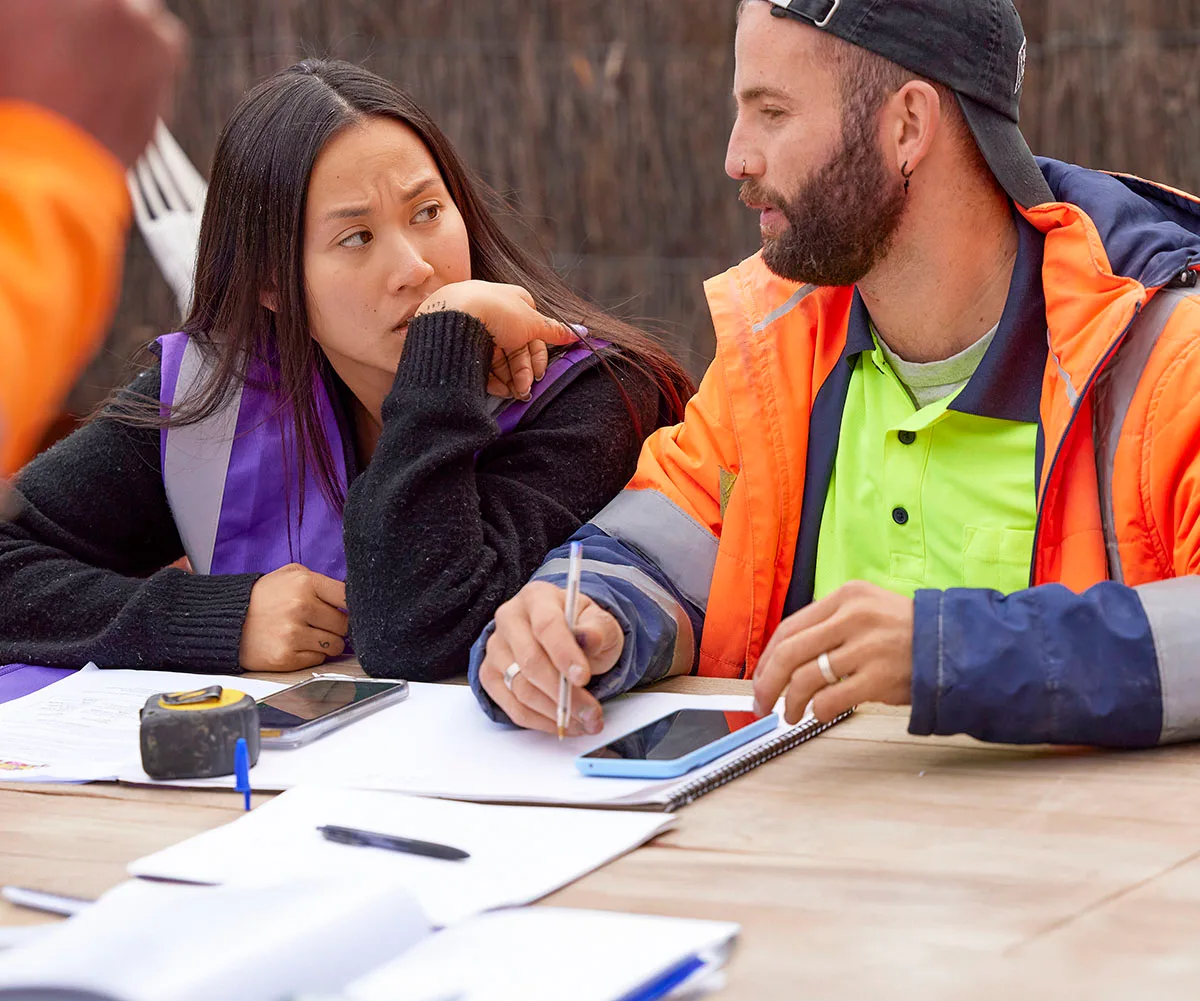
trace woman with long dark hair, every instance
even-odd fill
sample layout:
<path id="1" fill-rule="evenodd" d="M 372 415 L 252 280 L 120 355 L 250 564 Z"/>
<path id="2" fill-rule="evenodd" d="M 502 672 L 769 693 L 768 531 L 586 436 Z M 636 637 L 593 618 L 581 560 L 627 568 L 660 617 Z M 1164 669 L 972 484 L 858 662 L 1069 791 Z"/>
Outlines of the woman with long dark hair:
<path id="1" fill-rule="evenodd" d="M 453 147 L 427 115 L 393 85 L 350 63 L 307 61 L 264 81 L 237 108 L 217 144 L 201 234 L 193 306 L 181 332 L 157 340 L 154 363 L 86 425 L 28 466 L 16 482 L 21 511 L 0 529 L 0 660 L 72 669 L 83 664 L 222 672 L 309 668 L 342 651 L 347 634 L 368 673 L 432 681 L 463 671 L 470 644 L 501 602 L 515 593 L 543 558 L 617 493 L 633 472 L 642 438 L 679 417 L 692 385 L 680 367 L 648 336 L 589 305 L 504 234 Z M 171 566 L 187 555 L 192 572 Z"/>

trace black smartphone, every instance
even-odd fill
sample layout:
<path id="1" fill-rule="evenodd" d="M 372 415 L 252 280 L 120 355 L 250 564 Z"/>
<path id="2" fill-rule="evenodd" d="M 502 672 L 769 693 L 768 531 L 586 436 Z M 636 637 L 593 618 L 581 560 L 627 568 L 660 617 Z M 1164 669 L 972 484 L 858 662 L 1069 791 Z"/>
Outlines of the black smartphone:
<path id="1" fill-rule="evenodd" d="M 262 747 L 291 748 L 299 746 L 386 706 L 404 700 L 408 695 L 408 684 L 404 681 L 345 678 L 313 678 L 257 700 Z"/>

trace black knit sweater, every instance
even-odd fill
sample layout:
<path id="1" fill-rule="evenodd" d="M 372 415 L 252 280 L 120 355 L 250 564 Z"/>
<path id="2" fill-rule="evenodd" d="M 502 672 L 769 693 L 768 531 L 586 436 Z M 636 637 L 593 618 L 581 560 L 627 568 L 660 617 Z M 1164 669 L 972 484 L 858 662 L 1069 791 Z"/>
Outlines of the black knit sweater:
<path id="1" fill-rule="evenodd" d="M 343 518 L 353 647 L 369 674 L 437 680 L 465 670 L 468 649 L 499 605 L 519 589 L 550 549 L 560 544 L 620 490 L 634 470 L 642 436 L 666 420 L 666 404 L 650 378 L 617 357 L 610 367 L 584 370 L 541 410 L 508 435 L 499 436 L 484 393 L 492 346 L 485 327 L 464 313 L 421 316 L 411 323 L 397 377 L 383 408 L 383 430 L 371 464 L 357 475 L 352 441 L 343 441 L 352 480 Z M 158 430 L 132 427 L 106 413 L 30 463 L 16 481 L 20 511 L 0 528 L 0 660 L 77 668 L 91 659 L 99 665 L 236 674 L 242 628 L 256 574 L 199 576 L 168 567 L 185 553 L 164 495 Z M 128 390 L 157 399 L 161 376 L 156 368 L 137 377 Z"/>

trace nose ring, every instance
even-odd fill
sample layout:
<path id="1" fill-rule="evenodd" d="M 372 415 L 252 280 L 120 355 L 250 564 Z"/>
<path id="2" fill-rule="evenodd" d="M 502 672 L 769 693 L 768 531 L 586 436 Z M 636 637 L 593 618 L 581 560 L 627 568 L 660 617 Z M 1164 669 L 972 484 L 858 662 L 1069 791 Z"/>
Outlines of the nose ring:
<path id="1" fill-rule="evenodd" d="M 741 162 L 741 174 L 743 177 L 746 176 L 746 161 L 744 158 Z"/>

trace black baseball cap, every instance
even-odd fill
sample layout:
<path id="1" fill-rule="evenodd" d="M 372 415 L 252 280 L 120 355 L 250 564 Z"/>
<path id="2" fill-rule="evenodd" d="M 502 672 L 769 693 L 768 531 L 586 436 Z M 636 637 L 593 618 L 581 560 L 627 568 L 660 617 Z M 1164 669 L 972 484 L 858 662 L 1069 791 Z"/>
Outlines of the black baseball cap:
<path id="1" fill-rule="evenodd" d="M 1025 70 L 1026 41 L 1020 17 L 1011 0 L 768 0 L 776 17 L 792 17 L 899 64 L 914 73 L 953 89 L 977 144 L 1002 187 L 1017 204 L 1027 208 L 1055 200 L 1019 128 L 1019 105 Z"/>

